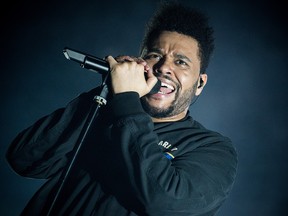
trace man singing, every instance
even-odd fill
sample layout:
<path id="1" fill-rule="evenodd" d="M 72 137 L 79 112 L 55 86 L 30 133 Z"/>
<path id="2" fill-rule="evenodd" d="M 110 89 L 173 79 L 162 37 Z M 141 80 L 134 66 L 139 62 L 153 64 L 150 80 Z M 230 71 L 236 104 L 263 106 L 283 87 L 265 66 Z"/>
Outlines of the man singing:
<path id="1" fill-rule="evenodd" d="M 237 162 L 237 154 L 229 138 L 207 129 L 189 115 L 189 107 L 201 93 L 207 82 L 206 70 L 214 45 L 213 30 L 208 24 L 207 17 L 199 11 L 173 3 L 162 5 L 148 23 L 140 51 L 140 57 L 121 56 L 114 58 L 109 55 L 106 59 L 110 67 L 109 90 L 107 105 L 101 108 L 96 122 L 92 126 L 62 188 L 55 202 L 55 198 L 61 184 L 63 170 L 69 165 L 74 153 L 76 144 L 82 136 L 82 130 L 88 117 L 90 108 L 94 102 L 93 97 L 99 93 L 98 87 L 80 95 L 67 105 L 40 119 L 31 126 L 18 134 L 9 147 L 7 154 L 7 159 L 13 170 L 22 176 L 47 180 L 31 199 L 23 211 L 22 215 L 61 215 L 133 216 L 138 215 L 161 216 L 207 216 L 215 215 L 231 191 L 236 174 Z M 157 93 L 149 93 L 157 81 L 161 80 L 161 87 Z"/>

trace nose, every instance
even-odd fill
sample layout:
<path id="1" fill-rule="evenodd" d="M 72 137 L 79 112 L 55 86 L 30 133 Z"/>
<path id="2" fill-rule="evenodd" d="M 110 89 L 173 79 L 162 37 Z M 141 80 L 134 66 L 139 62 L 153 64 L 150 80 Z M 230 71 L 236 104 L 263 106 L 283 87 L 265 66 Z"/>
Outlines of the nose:
<path id="1" fill-rule="evenodd" d="M 165 57 L 161 58 L 161 60 L 157 62 L 158 63 L 154 65 L 155 70 L 156 74 L 157 75 L 161 75 L 159 74 L 166 75 L 172 75 L 173 67 L 173 62 Z"/>

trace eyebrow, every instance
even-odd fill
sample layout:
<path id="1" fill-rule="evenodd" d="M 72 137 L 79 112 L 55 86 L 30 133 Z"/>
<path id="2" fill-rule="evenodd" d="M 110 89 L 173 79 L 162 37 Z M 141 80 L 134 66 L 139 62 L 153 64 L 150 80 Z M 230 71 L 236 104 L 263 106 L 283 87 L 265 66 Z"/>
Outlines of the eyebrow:
<path id="1" fill-rule="evenodd" d="M 175 54 L 176 57 L 182 60 L 186 60 L 190 62 L 192 62 L 187 56 L 180 54 Z"/>
<path id="2" fill-rule="evenodd" d="M 177 53 L 179 54 L 176 54 L 173 56 L 182 60 L 187 60 L 188 62 L 192 62 L 191 59 L 184 55 Z M 156 53 L 162 54 L 162 50 L 159 48 L 152 48 L 148 50 L 147 49 L 147 53 L 151 52 L 155 52 Z"/>

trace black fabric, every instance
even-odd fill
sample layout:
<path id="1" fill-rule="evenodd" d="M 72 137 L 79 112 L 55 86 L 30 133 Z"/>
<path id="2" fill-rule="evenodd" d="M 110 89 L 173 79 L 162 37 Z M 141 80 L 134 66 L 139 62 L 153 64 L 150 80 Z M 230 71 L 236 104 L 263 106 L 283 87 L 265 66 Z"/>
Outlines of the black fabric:
<path id="1" fill-rule="evenodd" d="M 230 140 L 218 133 L 208 130 L 188 115 L 182 120 L 177 122 L 153 123 L 148 115 L 143 111 L 138 95 L 132 92 L 116 95 L 108 102 L 107 106 L 102 109 L 96 124 L 94 124 L 78 156 L 72 171 L 56 205 L 55 210 L 51 215 L 95 215 L 99 216 L 150 215 L 180 216 L 185 215 L 214 215 L 228 196 L 233 184 L 236 173 L 237 161 L 236 152 Z M 12 143 L 7 152 L 7 159 L 11 166 L 19 175 L 35 178 L 47 179 L 47 181 L 32 198 L 21 215 L 45 215 L 57 190 L 61 173 L 70 159 L 76 142 L 79 138 L 97 90 L 94 89 L 88 93 L 84 93 L 72 101 L 64 108 L 57 110 L 49 115 L 42 118 L 36 123 L 19 134 Z"/>

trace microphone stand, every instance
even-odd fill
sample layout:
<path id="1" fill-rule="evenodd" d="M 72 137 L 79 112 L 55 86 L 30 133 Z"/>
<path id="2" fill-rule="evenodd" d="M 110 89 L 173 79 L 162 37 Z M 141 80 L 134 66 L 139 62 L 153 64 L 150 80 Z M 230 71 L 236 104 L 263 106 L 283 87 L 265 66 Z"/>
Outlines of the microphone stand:
<path id="1" fill-rule="evenodd" d="M 102 83 L 100 87 L 100 94 L 95 96 L 93 100 L 96 102 L 92 105 L 92 106 L 85 123 L 80 134 L 80 138 L 78 139 L 74 148 L 74 154 L 71 159 L 71 160 L 63 171 L 60 177 L 60 181 L 61 183 L 55 195 L 50 207 L 49 208 L 47 215 L 53 215 L 52 212 L 55 207 L 58 198 L 62 191 L 64 186 L 67 181 L 67 179 L 79 153 L 82 146 L 91 127 L 96 121 L 100 108 L 102 105 L 106 105 L 107 101 L 108 90 L 107 81 L 109 76 L 109 72 L 102 76 L 104 77 Z"/>

